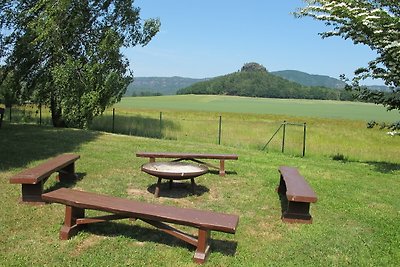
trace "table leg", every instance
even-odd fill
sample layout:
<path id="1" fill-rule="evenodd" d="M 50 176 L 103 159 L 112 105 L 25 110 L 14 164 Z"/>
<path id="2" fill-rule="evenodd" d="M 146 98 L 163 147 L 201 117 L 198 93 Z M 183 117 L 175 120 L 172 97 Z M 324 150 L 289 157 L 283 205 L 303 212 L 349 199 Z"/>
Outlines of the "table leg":
<path id="1" fill-rule="evenodd" d="M 160 188 L 161 184 L 161 180 L 163 179 L 159 178 L 158 179 L 158 180 L 155 191 L 155 197 L 159 197 Z"/>

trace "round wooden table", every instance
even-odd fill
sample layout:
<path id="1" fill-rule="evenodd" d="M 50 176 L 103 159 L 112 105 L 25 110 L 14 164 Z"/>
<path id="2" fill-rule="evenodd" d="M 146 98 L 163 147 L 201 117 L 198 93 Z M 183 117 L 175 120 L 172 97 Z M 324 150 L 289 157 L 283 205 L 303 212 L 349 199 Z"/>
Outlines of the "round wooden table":
<path id="1" fill-rule="evenodd" d="M 195 185 L 194 178 L 204 174 L 208 172 L 208 168 L 206 166 L 202 165 L 184 162 L 152 162 L 141 165 L 141 169 L 142 171 L 151 175 L 158 177 L 158 181 L 156 187 L 155 193 L 155 197 L 159 197 L 160 187 L 162 179 L 167 179 L 171 182 L 169 183 L 171 189 L 174 180 L 180 180 L 191 179 L 191 185 L 192 191 L 194 194 Z"/>

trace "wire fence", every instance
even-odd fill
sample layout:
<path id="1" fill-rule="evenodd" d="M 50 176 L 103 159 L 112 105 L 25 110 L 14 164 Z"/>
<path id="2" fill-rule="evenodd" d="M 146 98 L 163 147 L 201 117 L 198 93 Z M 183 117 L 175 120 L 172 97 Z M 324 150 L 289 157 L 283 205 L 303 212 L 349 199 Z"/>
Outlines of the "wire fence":
<path id="1" fill-rule="evenodd" d="M 170 140 L 191 141 L 202 143 L 211 143 L 234 147 L 240 147 L 259 150 L 272 151 L 279 151 L 291 154 L 305 156 L 306 146 L 306 124 L 267 120 L 243 115 L 218 115 L 214 113 L 207 113 L 161 112 L 157 111 L 135 112 L 128 110 L 107 109 L 102 115 L 95 118 L 88 129 L 120 134 Z M 51 125 L 51 115 L 47 108 L 42 108 L 31 105 L 25 105 L 5 109 L 3 121 L 17 123 L 32 123 L 42 125 Z"/>

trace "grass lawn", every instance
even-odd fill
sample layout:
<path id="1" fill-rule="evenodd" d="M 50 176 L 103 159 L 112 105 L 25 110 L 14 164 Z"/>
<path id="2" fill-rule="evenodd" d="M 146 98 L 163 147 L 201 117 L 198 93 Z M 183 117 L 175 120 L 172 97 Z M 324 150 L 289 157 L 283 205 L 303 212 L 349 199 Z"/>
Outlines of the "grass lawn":
<path id="1" fill-rule="evenodd" d="M 76 164 L 76 170 L 83 178 L 74 184 L 64 185 L 73 188 L 123 197 L 140 201 L 238 214 L 240 218 L 237 234 L 212 233 L 211 254 L 205 266 L 397 266 L 400 261 L 400 201 L 398 195 L 400 184 L 400 165 L 397 161 L 359 160 L 335 161 L 330 158 L 315 154 L 304 158 L 272 152 L 267 153 L 254 149 L 185 141 L 163 140 L 125 136 L 70 129 L 58 129 L 28 125 L 3 124 L 0 130 L 0 191 L 3 198 L 0 208 L 0 265 L 5 266 L 197 266 L 191 261 L 194 251 L 192 247 L 139 221 L 123 220 L 92 225 L 68 241 L 62 241 L 57 238 L 63 221 L 64 206 L 56 204 L 37 206 L 18 204 L 20 185 L 9 184 L 8 179 L 19 171 L 62 153 L 71 152 L 82 155 Z M 219 153 L 235 153 L 239 155 L 239 161 L 226 161 L 227 176 L 221 177 L 212 172 L 195 179 L 198 185 L 196 194 L 192 196 L 184 184 L 170 191 L 167 185 L 161 191 L 161 197 L 156 199 L 153 195 L 156 179 L 140 171 L 140 165 L 148 161 L 134 156 L 137 151 L 169 151 Z M 281 223 L 281 208 L 279 198 L 275 190 L 279 180 L 277 168 L 281 165 L 296 166 L 318 194 L 318 202 L 310 206 L 314 221 L 311 225 Z M 52 177 L 44 186 L 47 191 L 59 186 Z M 376 151 L 377 159 L 384 152 Z M 91 210 L 88 215 L 94 215 L 99 213 Z"/>

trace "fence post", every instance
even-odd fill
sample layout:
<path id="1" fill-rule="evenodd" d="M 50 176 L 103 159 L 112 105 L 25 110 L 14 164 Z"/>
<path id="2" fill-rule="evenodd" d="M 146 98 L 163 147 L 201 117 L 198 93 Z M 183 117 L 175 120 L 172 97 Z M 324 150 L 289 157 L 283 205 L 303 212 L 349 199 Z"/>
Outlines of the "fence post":
<path id="1" fill-rule="evenodd" d="M 304 125 L 303 128 L 304 126 L 303 130 L 304 128 L 303 133 L 304 133 L 303 138 L 303 150 L 302 154 L 303 158 L 305 156 L 306 142 L 306 124 L 304 121 Z"/>
<path id="2" fill-rule="evenodd" d="M 115 108 L 113 108 L 112 113 L 112 133 L 114 133 L 115 127 Z"/>
<path id="3" fill-rule="evenodd" d="M 161 140 L 162 134 L 162 112 L 160 112 L 159 121 L 159 137 Z"/>
<path id="4" fill-rule="evenodd" d="M 285 139 L 286 125 L 286 121 L 284 121 L 283 124 L 283 131 L 282 146 L 282 153 L 284 153 Z"/>
<path id="5" fill-rule="evenodd" d="M 222 116 L 219 116 L 219 128 L 218 141 L 219 146 L 221 143 L 221 135 L 222 121 Z"/>
<path id="6" fill-rule="evenodd" d="M 42 125 L 42 107 L 40 103 L 39 108 L 39 125 Z"/>

